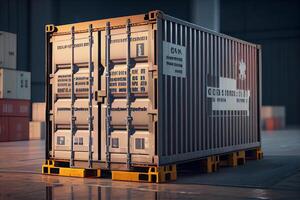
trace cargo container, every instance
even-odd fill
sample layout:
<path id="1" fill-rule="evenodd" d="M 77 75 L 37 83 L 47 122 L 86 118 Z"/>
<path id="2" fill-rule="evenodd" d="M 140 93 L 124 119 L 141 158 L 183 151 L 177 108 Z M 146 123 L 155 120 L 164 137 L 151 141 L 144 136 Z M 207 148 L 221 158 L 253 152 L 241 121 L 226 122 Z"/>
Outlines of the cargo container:
<path id="1" fill-rule="evenodd" d="M 29 117 L 24 117 L 6 116 L 0 116 L 0 142 L 16 141 L 27 140 L 28 140 L 29 136 Z"/>
<path id="2" fill-rule="evenodd" d="M 7 32 L 0 31 L 0 67 L 2 67 L 12 69 L 16 69 L 17 55 L 17 38 L 16 34 Z"/>
<path id="3" fill-rule="evenodd" d="M 30 117 L 31 111 L 30 107 L 31 108 L 30 102 L 29 100 L 25 100 L 7 99 L 0 99 L 0 116 L 4 116 L 4 117 L 8 116 L 23 117 Z"/>
<path id="4" fill-rule="evenodd" d="M 29 117 L 7 117 L 8 121 L 8 141 L 15 141 L 28 140 L 29 138 Z"/>
<path id="5" fill-rule="evenodd" d="M 218 33 L 170 16 L 160 11 L 152 11 L 145 14 L 64 25 L 46 25 L 46 121 L 47 125 L 46 144 L 46 159 L 66 160 L 73 167 L 89 167 L 107 169 L 128 169 L 133 166 L 163 166 L 202 158 L 207 156 L 260 147 L 260 133 L 259 118 L 260 98 L 261 46 Z"/>
<path id="6" fill-rule="evenodd" d="M 16 98 L 17 94 L 16 87 L 16 73 L 14 70 L 2 69 L 0 67 L 0 98 Z"/>
<path id="7" fill-rule="evenodd" d="M 17 71 L 16 76 L 17 74 L 17 83 L 16 88 L 17 94 L 16 98 L 19 99 L 31 99 L 31 73 L 29 72 L 21 71 Z"/>
<path id="8" fill-rule="evenodd" d="M 0 115 L 0 142 L 7 142 L 8 140 L 8 121 L 7 117 L 4 117 Z"/>
<path id="9" fill-rule="evenodd" d="M 27 99 L 27 100 L 31 99 L 31 73 L 29 72 L 15 70 L 0 68 L 0 98 L 21 99 Z"/>
<path id="10" fill-rule="evenodd" d="M 45 122 L 45 114 L 46 104 L 43 102 L 36 102 L 32 103 L 32 121 L 43 122 Z"/>

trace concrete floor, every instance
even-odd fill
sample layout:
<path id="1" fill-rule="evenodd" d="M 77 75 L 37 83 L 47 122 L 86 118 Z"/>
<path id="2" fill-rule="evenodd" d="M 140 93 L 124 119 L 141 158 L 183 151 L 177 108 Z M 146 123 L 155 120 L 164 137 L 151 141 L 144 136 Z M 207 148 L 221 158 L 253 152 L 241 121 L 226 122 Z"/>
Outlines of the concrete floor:
<path id="1" fill-rule="evenodd" d="M 176 182 L 165 184 L 137 183 L 113 181 L 109 179 L 90 179 L 73 178 L 41 175 L 41 164 L 44 159 L 44 141 L 27 141 L 0 143 L 0 200 L 5 199 L 142 199 L 217 199 L 300 199 L 300 130 L 295 129 L 291 130 L 268 132 L 264 132 L 262 136 L 265 159 L 258 161 L 248 161 L 245 165 L 234 168 L 221 168 L 218 172 L 211 174 L 201 174 L 196 170 L 185 171 L 180 174 Z"/>

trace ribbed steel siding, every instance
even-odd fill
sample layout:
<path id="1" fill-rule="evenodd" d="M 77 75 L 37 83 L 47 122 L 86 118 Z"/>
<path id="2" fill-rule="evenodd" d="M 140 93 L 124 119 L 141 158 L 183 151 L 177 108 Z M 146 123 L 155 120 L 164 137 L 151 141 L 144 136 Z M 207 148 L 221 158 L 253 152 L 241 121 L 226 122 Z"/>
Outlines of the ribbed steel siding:
<path id="1" fill-rule="evenodd" d="M 260 137 L 258 127 L 258 70 L 257 49 L 256 45 L 244 42 L 219 34 L 214 33 L 168 16 L 158 21 L 158 26 L 159 32 L 158 39 L 158 43 L 165 41 L 184 46 L 187 48 L 186 56 L 186 78 L 176 77 L 162 74 L 162 62 L 159 62 L 159 137 L 158 151 L 160 158 L 160 164 L 163 164 L 192 159 L 199 157 L 258 146 L 260 145 Z M 249 116 L 245 115 L 244 111 L 211 111 L 211 100 L 206 98 L 206 86 L 218 86 L 218 77 L 223 77 L 236 79 L 239 89 L 250 90 L 250 95 Z M 242 58 L 247 65 L 246 80 L 242 81 L 238 79 L 238 63 Z"/>

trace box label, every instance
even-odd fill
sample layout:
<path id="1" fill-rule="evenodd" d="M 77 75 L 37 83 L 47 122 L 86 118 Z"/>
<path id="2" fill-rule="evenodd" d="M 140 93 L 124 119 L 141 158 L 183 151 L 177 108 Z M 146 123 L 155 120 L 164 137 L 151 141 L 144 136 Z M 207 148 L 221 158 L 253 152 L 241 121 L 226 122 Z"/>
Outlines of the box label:
<path id="1" fill-rule="evenodd" d="M 167 42 L 164 41 L 163 44 L 163 74 L 168 75 L 185 78 L 186 76 L 186 47 L 184 46 L 174 44 Z"/>

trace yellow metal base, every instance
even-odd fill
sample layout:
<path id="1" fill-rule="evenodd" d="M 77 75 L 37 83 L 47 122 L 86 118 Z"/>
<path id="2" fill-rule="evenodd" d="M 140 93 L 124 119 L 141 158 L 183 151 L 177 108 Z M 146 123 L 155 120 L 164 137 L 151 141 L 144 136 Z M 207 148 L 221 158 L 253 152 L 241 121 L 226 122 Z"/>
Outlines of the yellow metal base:
<path id="1" fill-rule="evenodd" d="M 251 149 L 246 151 L 246 159 L 249 160 L 259 160 L 263 159 L 263 150 L 262 152 L 261 148 L 257 148 L 255 149 Z"/>
<path id="2" fill-rule="evenodd" d="M 203 171 L 207 173 L 209 173 L 216 172 L 219 168 L 219 161 L 220 163 L 219 156 L 217 155 L 213 156 L 211 156 L 204 159 L 200 161 L 202 170 Z"/>
<path id="3" fill-rule="evenodd" d="M 225 155 L 222 155 L 220 159 L 220 166 L 225 166 L 236 167 L 236 166 L 245 164 L 246 159 L 245 158 L 245 151 L 236 151 L 238 152 L 233 152 L 229 154 Z"/>
<path id="4" fill-rule="evenodd" d="M 99 169 L 91 169 L 77 168 L 61 167 L 55 166 L 55 161 L 53 160 L 47 160 L 45 164 L 43 165 L 42 166 L 42 174 L 55 175 L 73 177 L 101 177 L 101 170 Z"/>
<path id="5" fill-rule="evenodd" d="M 133 171 L 112 171 L 112 180 L 126 181 L 145 182 L 161 183 L 164 182 L 175 180 L 177 179 L 177 174 L 176 165 L 169 165 L 171 166 L 154 167 L 141 167 L 145 169 L 141 171 L 144 171 L 148 169 L 149 170 L 145 172 Z"/>

